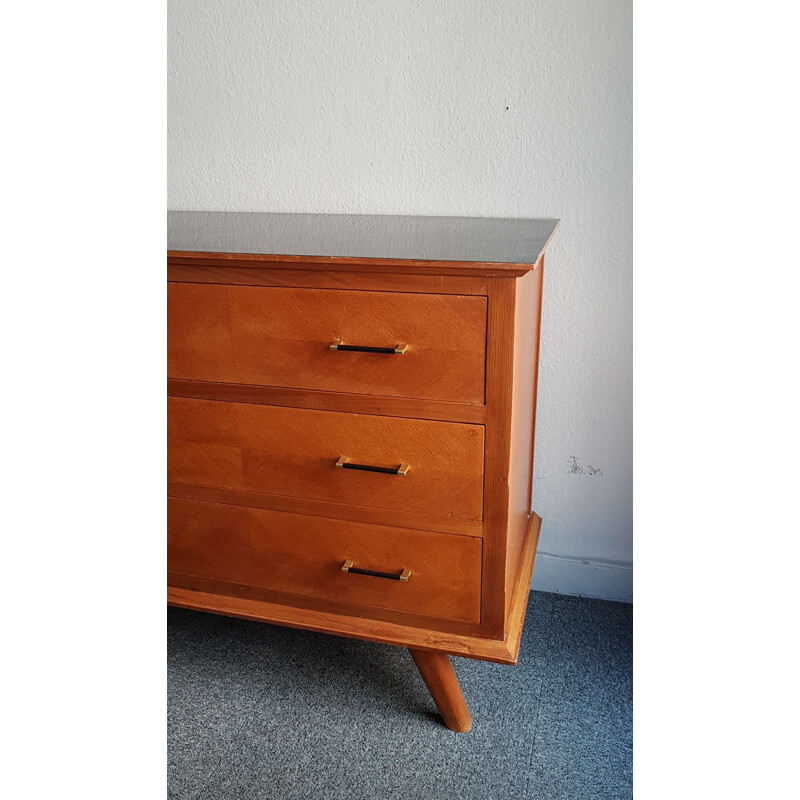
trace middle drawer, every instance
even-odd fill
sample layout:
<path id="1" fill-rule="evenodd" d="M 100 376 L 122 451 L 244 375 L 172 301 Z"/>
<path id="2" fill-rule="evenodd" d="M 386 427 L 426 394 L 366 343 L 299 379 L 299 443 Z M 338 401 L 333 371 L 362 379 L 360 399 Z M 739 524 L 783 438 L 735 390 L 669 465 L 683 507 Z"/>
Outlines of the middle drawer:
<path id="1" fill-rule="evenodd" d="M 479 425 L 170 397 L 168 401 L 168 480 L 172 482 L 309 499 L 359 506 L 480 521 L 482 514 L 484 431 Z M 402 466 L 406 474 L 391 474 Z"/>

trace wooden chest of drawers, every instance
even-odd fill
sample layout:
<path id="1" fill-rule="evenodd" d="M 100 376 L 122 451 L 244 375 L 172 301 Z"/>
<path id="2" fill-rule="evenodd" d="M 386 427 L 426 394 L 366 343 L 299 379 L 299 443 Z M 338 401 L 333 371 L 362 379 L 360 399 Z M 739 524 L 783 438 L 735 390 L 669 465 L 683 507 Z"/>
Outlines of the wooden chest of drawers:
<path id="1" fill-rule="evenodd" d="M 512 664 L 516 661 L 541 520 L 530 508 L 543 254 L 558 221 L 534 220 L 170 212 L 168 252 L 168 601 L 174 605 L 408 647 L 449 728 L 467 731 L 471 719 L 448 658 L 450 654 Z"/>

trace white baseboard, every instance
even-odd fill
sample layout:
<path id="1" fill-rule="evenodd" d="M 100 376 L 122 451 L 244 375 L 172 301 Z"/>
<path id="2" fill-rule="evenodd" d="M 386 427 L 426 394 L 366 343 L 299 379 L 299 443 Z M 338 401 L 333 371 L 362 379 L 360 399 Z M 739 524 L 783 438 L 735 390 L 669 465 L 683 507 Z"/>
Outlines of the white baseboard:
<path id="1" fill-rule="evenodd" d="M 632 571 L 632 564 L 566 558 L 538 552 L 535 562 L 532 579 L 532 590 L 633 603 Z"/>

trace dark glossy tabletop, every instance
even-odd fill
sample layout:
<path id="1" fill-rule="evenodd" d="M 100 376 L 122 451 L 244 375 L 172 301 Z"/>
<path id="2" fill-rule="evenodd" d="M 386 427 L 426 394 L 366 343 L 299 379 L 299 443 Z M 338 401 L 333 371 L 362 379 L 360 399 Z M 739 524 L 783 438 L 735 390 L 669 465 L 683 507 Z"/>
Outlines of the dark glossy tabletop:
<path id="1" fill-rule="evenodd" d="M 456 261 L 490 263 L 535 264 L 559 224 L 557 219 L 507 219 L 501 218 L 356 215 L 284 214 L 233 212 L 170 211 L 168 215 L 168 250 L 176 251 L 412 260 L 417 261 Z"/>

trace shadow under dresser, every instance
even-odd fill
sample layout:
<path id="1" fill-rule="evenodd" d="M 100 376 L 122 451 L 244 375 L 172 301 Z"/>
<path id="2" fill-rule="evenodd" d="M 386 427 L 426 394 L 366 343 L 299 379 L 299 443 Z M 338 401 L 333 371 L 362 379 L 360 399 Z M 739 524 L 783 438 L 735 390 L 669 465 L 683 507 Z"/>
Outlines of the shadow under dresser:
<path id="1" fill-rule="evenodd" d="M 530 511 L 544 251 L 558 225 L 558 220 L 199 212 L 168 213 L 168 602 L 177 606 L 408 647 L 449 729 L 466 732 L 472 721 L 449 659 L 450 655 L 516 664 L 541 519 Z"/>

